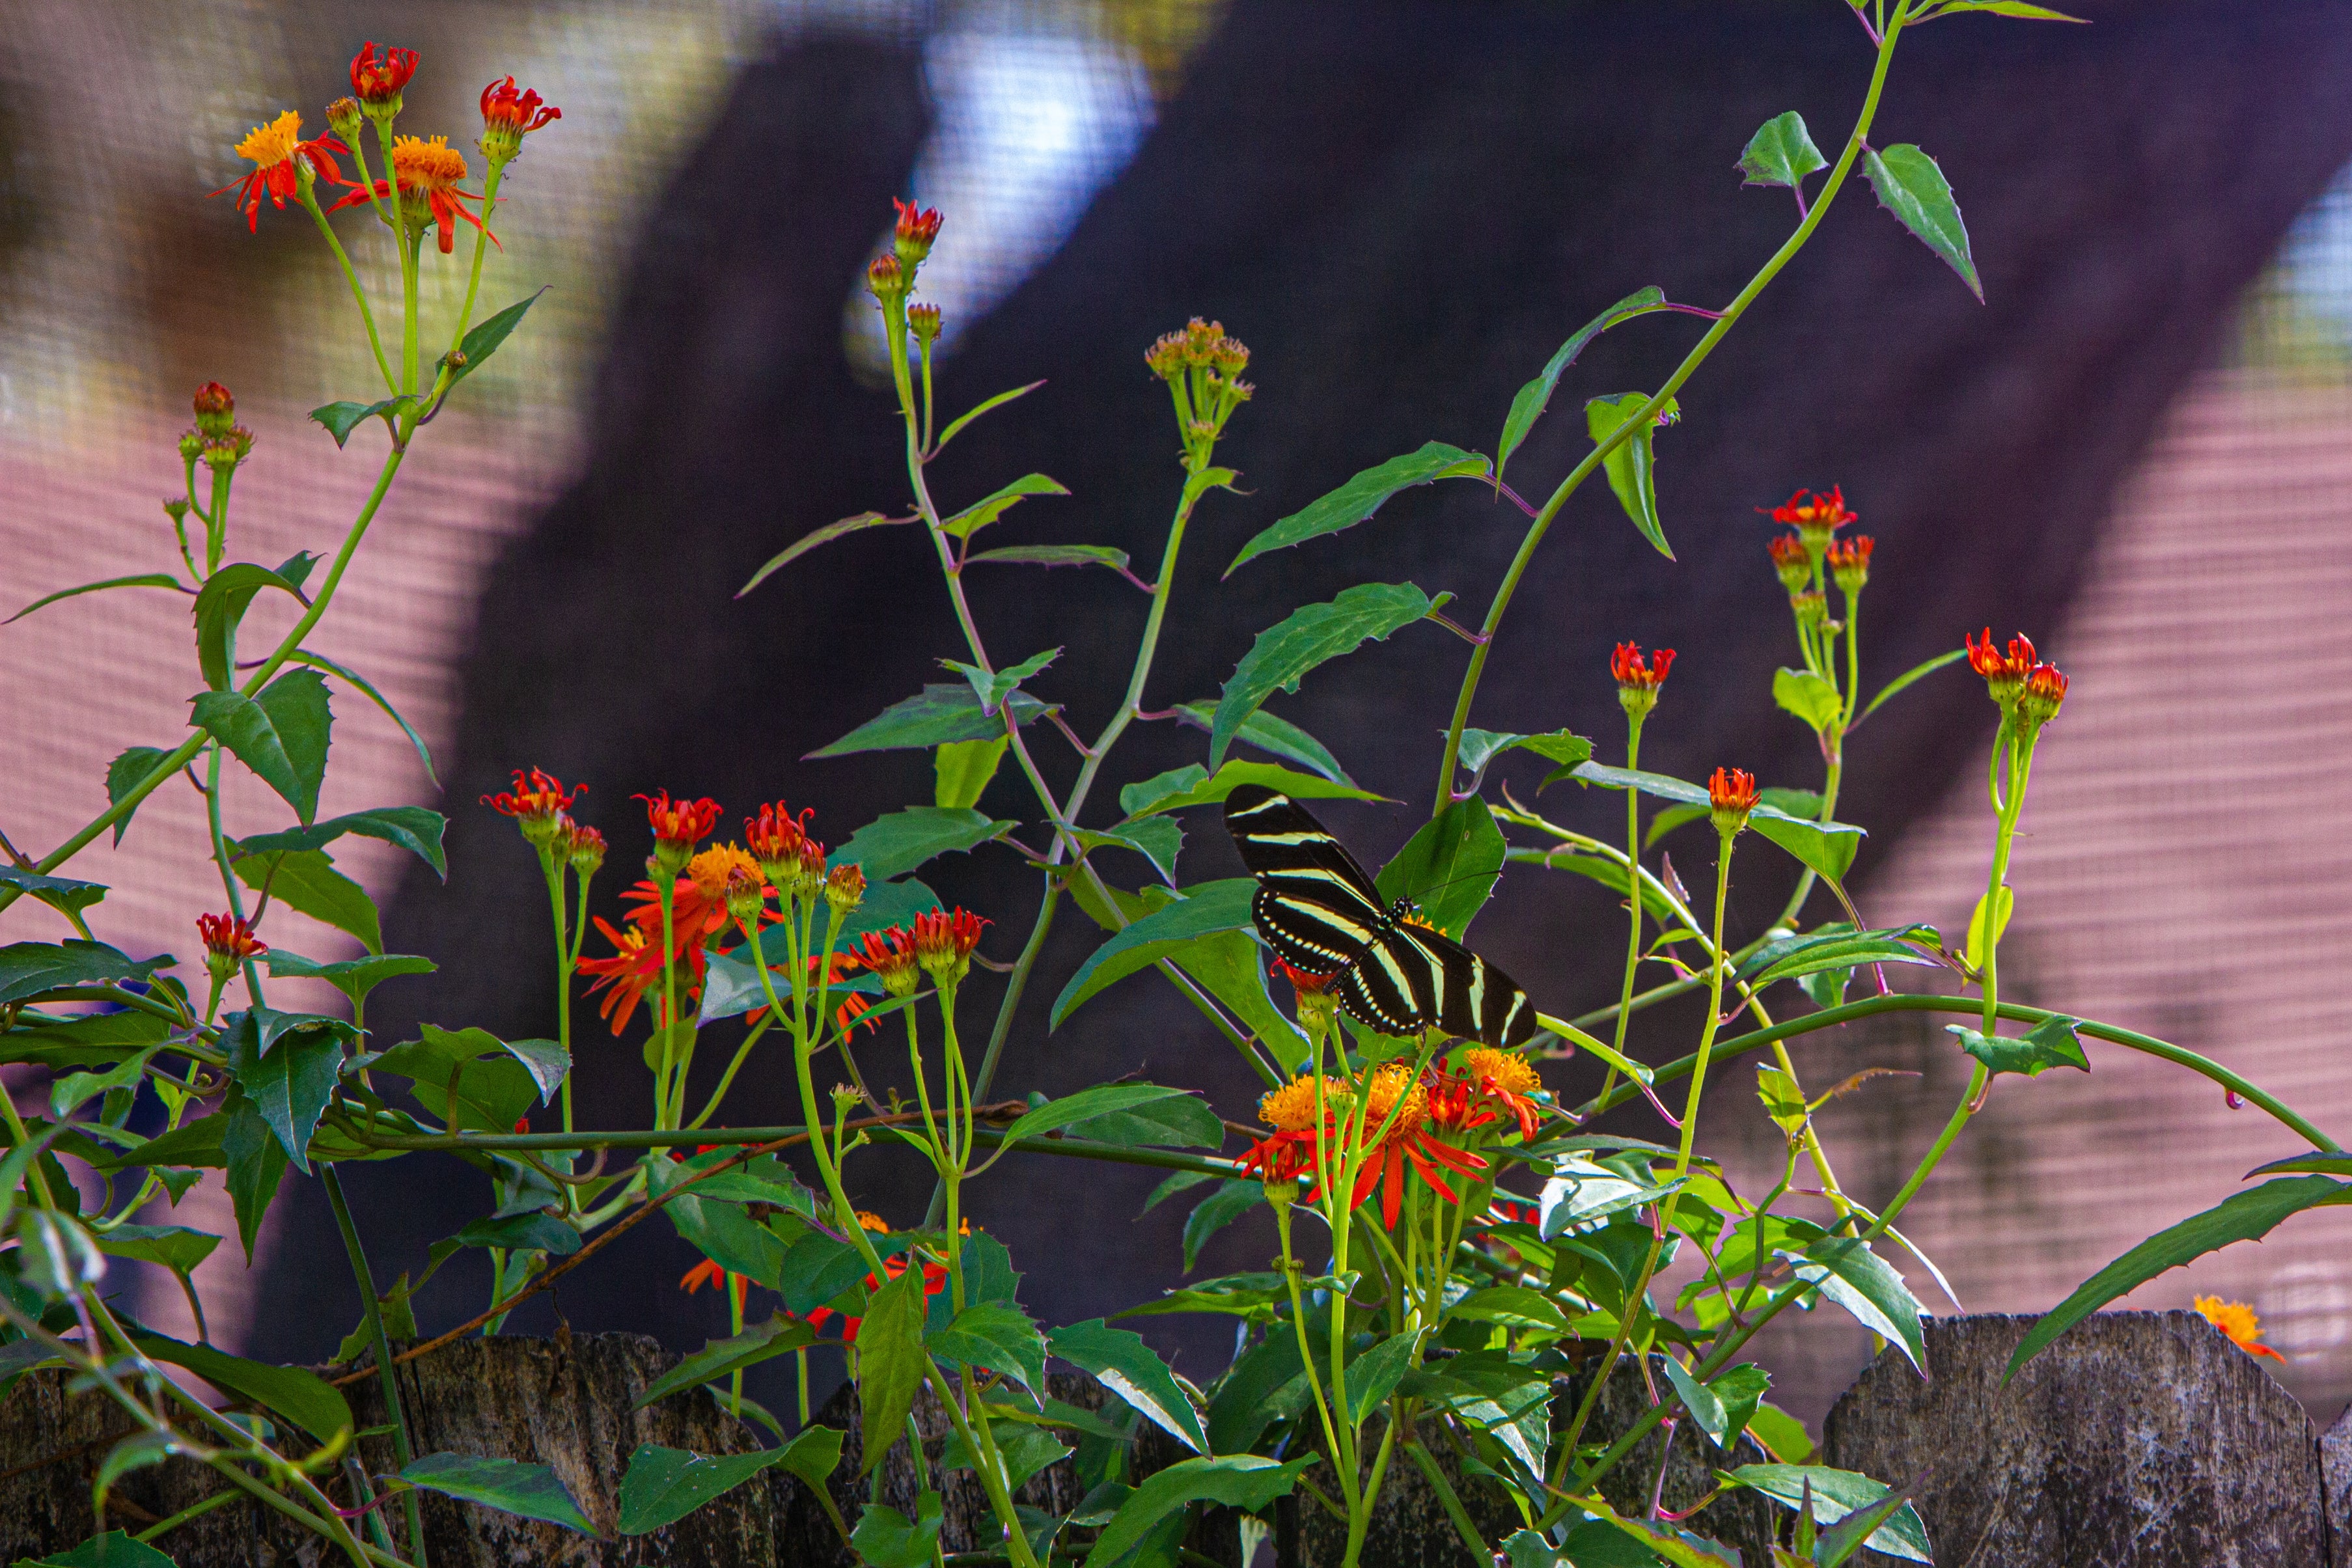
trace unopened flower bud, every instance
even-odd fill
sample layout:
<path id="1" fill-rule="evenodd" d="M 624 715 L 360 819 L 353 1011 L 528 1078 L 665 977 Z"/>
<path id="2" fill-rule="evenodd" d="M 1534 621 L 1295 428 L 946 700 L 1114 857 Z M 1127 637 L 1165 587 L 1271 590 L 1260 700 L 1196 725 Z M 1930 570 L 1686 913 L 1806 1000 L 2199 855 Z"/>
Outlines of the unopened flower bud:
<path id="1" fill-rule="evenodd" d="M 908 278 L 930 253 L 942 224 L 942 217 L 938 210 L 920 208 L 910 203 L 893 199 L 898 214 L 893 235 L 895 257 L 905 266 Z"/>
<path id="2" fill-rule="evenodd" d="M 2056 716 L 2066 695 L 2069 680 L 2054 664 L 2038 662 L 2025 675 L 2018 700 L 2018 716 L 2027 723 L 2037 727 Z"/>
<path id="3" fill-rule="evenodd" d="M 813 903 L 824 894 L 828 873 L 825 845 L 813 839 L 803 839 L 787 870 L 785 881 L 777 885 L 803 902 Z"/>
<path id="4" fill-rule="evenodd" d="M 1827 552 L 1827 562 L 1832 577 L 1843 592 L 1850 598 L 1859 593 L 1867 581 L 1874 541 L 1869 536 L 1855 536 L 1843 542 L 1832 542 Z"/>
<path id="5" fill-rule="evenodd" d="M 724 898 L 729 914 L 734 920 L 747 925 L 756 921 L 765 905 L 766 883 L 754 867 L 738 864 L 730 871 L 724 887 Z"/>
<path id="6" fill-rule="evenodd" d="M 1719 767 L 1714 771 L 1708 785 L 1710 816 L 1718 832 L 1727 840 L 1745 829 L 1750 813 L 1758 803 L 1759 792 L 1753 774 L 1738 769 L 1728 769 Z"/>
<path id="7" fill-rule="evenodd" d="M 908 316 L 909 327 L 919 343 L 928 346 L 939 337 L 941 322 L 941 312 L 938 306 L 931 304 L 919 304 L 908 307 Z"/>
<path id="8" fill-rule="evenodd" d="M 856 1105 L 862 1098 L 859 1091 L 850 1084 L 838 1082 L 831 1088 L 830 1095 L 837 1113 Z"/>
<path id="9" fill-rule="evenodd" d="M 1811 580 L 1812 572 L 1812 558 L 1801 539 L 1793 534 L 1775 535 L 1769 543 L 1769 549 L 1776 573 L 1783 588 L 1792 595 L 1805 588 Z"/>
<path id="10" fill-rule="evenodd" d="M 955 985 L 969 970 L 971 956 L 987 922 L 961 908 L 951 911 L 935 909 L 918 915 L 913 935 L 918 962 L 941 987 Z"/>
<path id="11" fill-rule="evenodd" d="M 192 429 L 184 433 L 177 444 L 180 455 L 184 462 L 192 463 L 199 459 L 203 455 L 205 444 L 205 438 L 198 431 Z"/>
<path id="12" fill-rule="evenodd" d="M 196 390 L 193 401 L 197 430 L 207 438 L 226 435 L 234 427 L 235 402 L 228 388 L 216 381 L 206 382 Z"/>
<path id="13" fill-rule="evenodd" d="M 907 277 L 896 254 L 886 253 L 874 258 L 867 268 L 866 286 L 877 300 L 886 302 L 904 297 L 908 289 Z"/>
<path id="14" fill-rule="evenodd" d="M 866 877 L 859 864 L 852 862 L 834 867 L 827 875 L 823 891 L 824 899 L 835 912 L 845 916 L 862 903 L 866 888 Z"/>
<path id="15" fill-rule="evenodd" d="M 248 455 L 254 444 L 254 434 L 249 429 L 233 423 L 224 434 L 205 438 L 201 448 L 202 460 L 215 473 L 233 472 Z"/>
<path id="16" fill-rule="evenodd" d="M 353 97 L 344 96 L 335 99 L 326 106 L 325 114 L 331 131 L 348 146 L 354 145 L 363 122 L 361 106 Z"/>
<path id="17" fill-rule="evenodd" d="M 919 961 L 912 935 L 894 925 L 885 932 L 866 932 L 860 946 L 850 950 L 848 957 L 880 979 L 887 992 L 895 998 L 911 995 L 919 986 Z"/>
<path id="18" fill-rule="evenodd" d="M 1146 355 L 1147 366 L 1153 373 L 1167 381 L 1174 381 L 1184 371 L 1186 339 L 1182 332 L 1169 332 L 1157 339 Z"/>

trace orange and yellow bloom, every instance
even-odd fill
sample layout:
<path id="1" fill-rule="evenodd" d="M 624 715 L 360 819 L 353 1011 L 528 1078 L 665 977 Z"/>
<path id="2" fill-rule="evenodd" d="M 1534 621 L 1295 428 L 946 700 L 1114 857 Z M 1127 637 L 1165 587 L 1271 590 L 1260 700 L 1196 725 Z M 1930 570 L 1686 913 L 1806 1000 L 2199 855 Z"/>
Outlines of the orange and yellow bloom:
<path id="1" fill-rule="evenodd" d="M 446 256 L 454 250 L 456 221 L 462 218 L 496 244 L 498 239 L 464 204 L 480 199 L 478 194 L 457 188 L 468 172 L 461 152 L 447 146 L 446 135 L 428 140 L 412 136 L 395 137 L 391 152 L 393 181 L 374 181 L 373 191 L 363 188 L 353 191 L 338 201 L 330 212 L 375 200 L 390 201 L 396 188 L 405 216 L 419 226 L 437 228 L 439 251 Z"/>
<path id="2" fill-rule="evenodd" d="M 2259 1317 L 2248 1303 L 2226 1301 L 2217 1295 L 2200 1295 L 2193 1298 L 2193 1307 L 2236 1345 L 2252 1355 L 2265 1356 L 2284 1364 L 2287 1358 L 2275 1349 L 2259 1343 L 2261 1333 Z"/>
<path id="3" fill-rule="evenodd" d="M 331 135 L 305 141 L 300 137 L 301 115 L 289 109 L 266 126 L 257 126 L 235 147 L 237 154 L 253 162 L 257 167 L 241 180 L 210 193 L 215 195 L 236 189 L 236 208 L 248 216 L 248 232 L 257 232 L 258 214 L 265 196 L 279 210 L 300 193 L 302 172 L 307 166 L 313 176 L 338 185 L 348 185 L 332 156 L 350 150 Z"/>

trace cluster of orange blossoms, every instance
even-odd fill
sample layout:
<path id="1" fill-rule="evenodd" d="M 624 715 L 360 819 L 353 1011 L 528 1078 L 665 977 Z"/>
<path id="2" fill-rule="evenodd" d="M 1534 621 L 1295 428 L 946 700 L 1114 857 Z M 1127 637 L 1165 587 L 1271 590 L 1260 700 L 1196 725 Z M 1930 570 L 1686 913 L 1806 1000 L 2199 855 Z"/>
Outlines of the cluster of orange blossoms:
<path id="1" fill-rule="evenodd" d="M 1979 636 L 1965 639 L 1970 666 L 1987 681 L 1989 695 L 2003 708 L 2036 726 L 2056 716 L 2067 692 L 2068 679 L 2055 665 L 2040 660 L 2032 640 L 2021 634 L 2011 638 L 2005 652 L 1996 648 L 1989 627 Z"/>
<path id="2" fill-rule="evenodd" d="M 300 112 L 288 109 L 267 125 L 256 127 L 235 148 L 238 155 L 254 162 L 254 171 L 214 194 L 235 189 L 236 209 L 247 215 L 249 232 L 256 229 L 264 198 L 281 210 L 290 198 L 310 204 L 310 187 L 319 181 L 348 191 L 326 211 L 373 204 L 383 214 L 394 201 L 416 229 L 435 228 L 442 254 L 453 252 L 456 223 L 462 219 L 497 243 L 467 203 L 481 201 L 481 194 L 458 188 L 468 172 L 464 156 L 440 134 L 428 139 L 389 132 L 418 62 L 416 51 L 369 43 L 352 59 L 348 69 L 352 96 L 334 100 L 325 110 L 332 134 L 305 140 Z M 479 100 L 484 127 L 478 145 L 495 172 L 519 153 L 523 138 L 562 116 L 533 89 L 518 89 L 511 75 L 486 86 Z M 390 180 L 349 180 L 337 162 L 337 154 L 358 158 L 364 177 L 365 157 L 355 146 L 362 119 L 373 120 L 389 141 Z"/>
<path id="3" fill-rule="evenodd" d="M 1416 1078 L 1403 1063 L 1386 1063 L 1360 1080 L 1303 1074 L 1262 1097 L 1258 1116 L 1273 1132 L 1255 1145 L 1240 1164 L 1273 1185 L 1311 1176 L 1319 1197 L 1327 1159 L 1340 1166 L 1358 1162 L 1349 1207 L 1360 1207 L 1376 1188 L 1381 1192 L 1382 1222 L 1393 1229 L 1401 1214 L 1408 1174 L 1416 1175 L 1448 1203 L 1461 1202 L 1447 1175 L 1468 1176 L 1488 1169 L 1488 1161 L 1465 1145 L 1488 1127 L 1531 1140 L 1546 1111 L 1538 1073 L 1523 1057 L 1484 1046 L 1464 1052 L 1457 1071 L 1434 1069 Z M 1359 1121 L 1355 1102 L 1360 1092 L 1365 1100 Z M 1345 1144 L 1351 1136 L 1360 1145 L 1351 1152 Z"/>

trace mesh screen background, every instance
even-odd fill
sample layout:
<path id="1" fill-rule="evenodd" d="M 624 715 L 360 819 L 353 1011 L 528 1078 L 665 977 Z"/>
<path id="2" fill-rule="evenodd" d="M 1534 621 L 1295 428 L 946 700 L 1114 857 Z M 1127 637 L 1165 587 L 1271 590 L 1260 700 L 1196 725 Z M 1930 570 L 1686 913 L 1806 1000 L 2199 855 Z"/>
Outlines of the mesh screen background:
<path id="1" fill-rule="evenodd" d="M 2072 621 L 2046 643 L 2075 686 L 2042 748 L 2012 880 L 2020 896 L 2004 965 L 2017 998 L 2116 1019 L 2218 1057 L 2332 1125 L 2352 1110 L 2352 1077 L 2341 1069 L 2336 970 L 2352 944 L 2352 880 L 2331 792 L 2352 744 L 2352 183 L 2340 183 L 2307 217 L 2245 308 L 2234 350 L 2186 393 L 2127 490 Z M 0 51 L 0 590 L 12 606 L 68 584 L 168 562 L 172 545 L 156 501 L 174 486 L 186 389 L 213 375 L 232 383 L 261 444 L 236 492 L 240 552 L 268 559 L 332 538 L 373 473 L 369 433 L 341 455 L 302 412 L 367 384 L 341 294 L 299 214 L 267 213 L 257 237 L 202 193 L 234 176 L 234 141 L 284 104 L 317 113 L 376 14 L 346 5 L 7 2 Z M 409 120 L 468 142 L 479 82 L 511 69 L 566 110 L 510 175 L 487 305 L 553 283 L 530 326 L 469 388 L 473 407 L 404 478 L 321 648 L 367 673 L 432 742 L 449 733 L 452 663 L 468 636 L 474 583 L 500 542 L 568 472 L 611 298 L 649 199 L 712 120 L 732 69 L 778 32 L 817 24 L 938 32 L 930 55 L 940 124 L 918 174 L 918 195 L 975 217 L 925 279 L 975 314 L 1058 243 L 1087 196 L 1134 149 L 1213 5 L 1099 3 L 979 7 L 645 4 L 402 6 L 398 35 L 425 53 Z M 2294 1152 L 2292 1135 L 2176 1071 L 2094 1045 L 2094 1073 L 2008 1080 L 1906 1227 L 1970 1310 L 2039 1310 L 2148 1231 L 2219 1200 L 2251 1166 Z M 102 807 L 105 762 L 122 745 L 167 737 L 184 722 L 185 606 L 173 596 L 141 591 L 69 601 L 0 635 L 0 830 L 37 855 Z M 2352 1395 L 2352 1249 L 2324 1213 L 2148 1285 L 2128 1304 L 2170 1307 L 2206 1289 L 2253 1301 L 2290 1363 L 2281 1375 L 2324 1422 Z M 1807 1046 L 1799 1064 L 1818 1082 L 1874 1062 L 1921 1070 L 1923 1079 L 1881 1081 L 1823 1113 L 1848 1183 L 1874 1198 L 1893 1191 L 1964 1082 L 1948 1042 L 1927 1025 L 1853 1027 Z M 192 914 L 214 904 L 196 797 L 173 788 L 141 809 L 134 856 L 96 848 L 70 869 L 113 883 L 100 934 L 133 951 L 193 950 Z M 1871 917 L 1964 926 L 1990 850 L 1980 763 L 1859 898 Z M 436 794 L 399 732 L 346 697 L 323 811 Z M 1815 1417 L 1869 1354 L 1861 1334 L 1818 1321 L 1775 1332 L 1762 1350 L 1793 1406 Z M 233 1242 L 200 1271 L 215 1339 L 235 1348 L 253 1308 Z M 226 800 L 230 831 L 278 821 L 259 785 L 235 778 Z M 193 1327 L 168 1281 L 138 1281 L 139 1312 L 166 1330 Z M 56 939 L 63 924 L 26 903 L 0 915 L 0 940 Z M 272 939 L 322 959 L 348 954 L 347 938 L 288 919 Z M 350 840 L 344 869 L 380 889 L 397 851 Z M 199 1186 L 176 1218 L 232 1230 L 218 1185 Z M 61 639 L 99 695 L 68 698 L 47 674 Z M 1747 1174 L 1762 1170 L 1761 1119 L 1741 1105 L 1724 1118 L 1748 1118 Z M 845 350 L 866 351 L 848 301 Z"/>

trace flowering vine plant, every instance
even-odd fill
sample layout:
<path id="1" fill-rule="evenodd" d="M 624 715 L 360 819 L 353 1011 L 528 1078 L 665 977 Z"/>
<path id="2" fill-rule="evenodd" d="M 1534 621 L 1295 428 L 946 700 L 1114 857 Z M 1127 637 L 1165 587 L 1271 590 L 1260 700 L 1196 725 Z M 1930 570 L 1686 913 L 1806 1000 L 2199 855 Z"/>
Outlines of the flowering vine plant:
<path id="1" fill-rule="evenodd" d="M 119 1477 L 170 1455 L 210 1466 L 218 1492 L 107 1549 L 155 1561 L 190 1516 L 245 1498 L 299 1523 L 357 1564 L 425 1564 L 422 1490 L 585 1531 L 646 1534 L 772 1465 L 801 1477 L 863 1563 L 944 1566 L 942 1473 L 972 1470 L 995 1521 L 991 1555 L 1025 1568 L 1080 1557 L 1091 1568 L 1197 1561 L 1212 1508 L 1238 1511 L 1245 1542 L 1282 1508 L 1324 1521 L 1330 1560 L 1354 1568 L 1383 1491 L 1416 1477 L 1480 1562 L 1725 1565 L 1739 1553 L 1706 1533 L 1718 1493 L 1753 1490 L 1780 1504 L 1771 1563 L 1837 1564 L 1863 1548 L 1930 1560 L 1906 1479 L 1830 1469 L 1742 1349 L 1784 1310 L 1832 1304 L 1919 1363 L 1923 1309 L 1896 1260 L 1933 1270 L 1897 1221 L 2002 1076 L 2089 1066 L 2084 1040 L 2155 1054 L 2209 1078 L 2309 1145 L 2251 1189 L 2131 1250 L 2039 1323 L 2019 1360 L 2143 1280 L 2305 1207 L 2352 1200 L 2352 1155 L 2227 1067 L 2139 1033 L 2000 998 L 2009 862 L 2039 745 L 2068 690 L 2027 637 L 1981 633 L 1864 696 L 1861 622 L 1873 552 L 1841 490 L 1801 491 L 1769 512 L 1795 651 L 1770 695 L 1819 739 L 1821 778 L 1768 787 L 1727 764 L 1702 785 L 1641 769 L 1642 737 L 1690 674 L 1669 649 L 1616 648 L 1622 737 L 1493 732 L 1468 726 L 1496 629 L 1564 503 L 1598 473 L 1641 534 L 1670 557 L 1652 473 L 1679 390 L 1801 247 L 1857 169 L 1892 214 L 1977 289 L 1959 207 L 1931 158 L 1868 140 L 1900 37 L 1963 12 L 2049 17 L 2018 0 L 1851 0 L 1875 61 L 1867 94 L 1833 163 L 1792 111 L 1765 123 L 1739 159 L 1748 183 L 1792 193 L 1793 231 L 1720 311 L 1639 289 L 1575 331 L 1512 402 L 1492 456 L 1435 441 L 1362 473 L 1249 540 L 1234 568 L 1364 523 L 1403 489 L 1447 478 L 1483 484 L 1528 517 L 1522 545 L 1474 630 L 1414 583 L 1352 585 L 1264 631 L 1214 700 L 1147 706 L 1181 549 L 1197 508 L 1239 492 L 1217 446 L 1254 394 L 1242 342 L 1197 319 L 1144 354 L 1169 392 L 1182 453 L 1160 564 L 1150 581 L 1102 545 L 981 546 L 980 536 L 1024 498 L 1063 489 L 1034 473 L 960 505 L 933 496 L 930 465 L 968 424 L 1034 387 L 942 420 L 931 390 L 940 312 L 915 297 L 943 219 L 907 203 L 868 273 L 904 432 L 908 510 L 864 513 L 801 536 L 743 590 L 849 531 L 898 526 L 928 543 L 964 640 L 934 683 L 814 755 L 919 747 L 935 755 L 935 794 L 824 844 L 808 811 L 764 801 L 729 836 L 719 802 L 656 794 L 599 830 L 578 820 L 584 789 L 527 765 L 482 806 L 512 819 L 547 887 L 559 1024 L 553 1040 L 428 1026 L 402 1042 L 369 1031 L 372 991 L 436 964 L 383 951 L 373 906 L 329 851 L 358 833 L 443 864 L 441 816 L 416 805 L 318 818 L 337 683 L 404 723 L 374 688 L 313 643 L 403 464 L 536 298 L 474 319 L 504 171 L 561 113 L 506 76 L 482 91 L 481 187 L 447 139 L 396 131 L 416 54 L 369 44 L 316 139 L 289 110 L 240 141 L 239 216 L 302 208 L 348 282 L 383 394 L 313 411 L 340 446 L 373 421 L 389 438 L 376 482 L 331 559 L 233 559 L 229 501 L 255 443 L 223 386 L 199 389 L 170 516 L 180 566 L 63 590 L 34 603 L 136 585 L 190 596 L 200 692 L 175 746 L 129 747 L 107 769 L 108 809 L 37 860 L 1 838 L 0 903 L 72 928 L 0 947 L 0 1061 L 47 1073 L 39 1114 L 1 1096 L 0 1379 L 64 1364 L 132 1424 L 94 1474 L 93 1533 L 117 1531 Z M 650 1447 L 633 1456 L 616 1502 L 572 1498 L 547 1467 L 414 1450 L 394 1368 L 505 1316 L 656 1215 L 699 1250 L 733 1326 L 644 1392 L 646 1402 L 706 1387 L 774 1442 L 721 1461 Z M 1238 1326 L 1231 1365 L 1188 1382 L 1128 1328 L 1034 1322 L 1005 1247 L 967 1220 L 967 1187 L 1013 1152 L 1166 1168 L 1153 1201 L 1190 1204 L 1185 1249 L 1264 1204 L 1280 1247 L 1266 1270 L 1191 1283 L 1127 1314 L 1222 1313 Z M 1998 706 L 1988 887 L 1965 937 L 1863 922 L 1843 887 L 1862 832 L 1835 815 L 1849 742 L 1881 705 L 1964 660 Z M 1425 824 L 1371 876 L 1296 802 L 1371 797 L 1309 732 L 1264 707 L 1328 661 L 1426 621 L 1470 645 Z M 1052 1022 L 1147 968 L 1264 1079 L 1251 1138 L 1181 1085 L 1107 1082 L 1059 1099 L 1007 1094 L 998 1067 L 1064 903 L 1104 935 L 1056 994 Z M 223 1239 L 160 1218 L 198 1180 L 225 1182 L 247 1253 L 290 1166 L 322 1186 L 362 1291 L 363 1317 L 326 1374 L 248 1362 L 209 1344 L 193 1272 Z M 1950 1014 L 1969 1085 L 1900 1190 L 1873 1207 L 1841 1183 L 1814 1113 L 1871 1076 L 1809 1088 L 1789 1042 L 1848 1020 L 1895 1010 Z M 992 651 L 963 589 L 977 568 L 1112 570 L 1150 597 L 1123 699 L 1089 739 L 1043 693 L 1059 651 Z M 488 1305 L 433 1334 L 370 1261 L 338 1176 L 348 1160 L 459 1157 L 493 1177 L 495 1211 L 451 1219 L 429 1262 L 480 1248 L 492 1264 Z M 1563 1019 L 1460 945 L 1506 866 L 1589 878 L 1626 910 L 1622 985 L 1614 1005 Z M 59 873 L 156 791 L 184 779 L 206 801 L 210 896 L 191 909 L 204 967 L 127 955 L 94 932 L 105 887 Z M 1584 403 L 1591 450 L 1533 506 L 1503 476 L 1581 350 L 1605 330 L 1671 312 L 1706 325 L 1663 385 Z M 1260 880 L 1184 881 L 1178 819 L 1244 790 L 1297 813 L 1282 842 L 1388 906 L 1369 922 Z M 1698 1144 L 1704 1094 L 1734 1060 L 1758 1054 L 1756 1093 L 1786 1149 L 1771 1186 L 1746 1192 Z M 940 854 L 995 844 L 1036 868 L 1041 896 L 1025 917 L 945 907 L 914 873 Z M 649 1113 L 638 1131 L 577 1128 L 570 1077 L 599 1033 L 641 1039 Z M 1489 775 L 1514 750 L 1549 764 L 1544 781 L 1622 796 L 1622 839 L 1558 823 Z M 1801 878 L 1767 935 L 1735 948 L 1724 934 L 1735 852 L 1792 855 Z M 911 1148 L 937 1176 L 931 1211 L 900 1227 L 856 1207 L 858 1155 L 880 1145 Z M 110 1259 L 162 1264 L 187 1292 L 198 1343 L 153 1333 L 101 1291 Z M 1109 789 L 1111 753 L 1138 722 L 1204 731 L 1204 760 Z M 283 800 L 291 825 L 242 839 L 223 831 L 220 788 L 236 767 Z M 801 1122 L 744 1128 L 722 1114 L 740 1075 L 790 1073 Z M 861 1462 L 810 1408 L 810 1364 L 835 1355 L 854 1381 Z M 349 932 L 362 954 L 314 960 L 264 938 L 278 906 Z M 345 248 L 340 213 L 393 246 L 401 298 L 373 298 Z M 1712 896 L 1693 897 L 1655 847 L 1704 821 L 1716 852 Z M 379 1385 L 395 1466 L 362 1464 L 344 1385 Z M 742 1396 L 745 1369 L 785 1354 L 798 1362 L 799 1409 L 776 1416 Z M 593 881 L 622 843 L 648 852 L 615 921 L 590 912 Z M 428 320 L 418 282 L 466 241 L 467 275 L 455 319 Z M 1667 1501 L 1665 1457 L 1678 1434 L 1712 1466 L 1716 1490 Z M 904 1433 L 920 1495 L 911 1516 L 880 1500 L 880 1464 Z M 1704 995 L 1687 1051 L 1634 1021 L 1664 1000 Z M 1035 803 L 1030 828 L 976 809 L 1007 762 Z M 350 1016 L 273 1009 L 270 983 L 326 980 Z M 914 1096 L 877 1094 L 860 1061 L 903 1039 Z M 1606 1069 L 1599 1092 L 1570 1104 L 1544 1067 L 1580 1051 Z M 240 636 L 252 605 L 284 594 L 301 612 L 276 641 Z M 1621 1364 L 1643 1391 L 1640 1414 L 1608 1429 L 1596 1415 Z M 1107 1397 L 1085 1409 L 1056 1394 L 1049 1359 L 1093 1376 Z M 1066 1461 L 1085 1500 L 1052 1513 L 1032 1479 Z M 1273 940 L 1284 920 L 1333 931 L 1319 964 Z M 1586 1130 L 1600 1113 L 1639 1100 L 1654 1138 Z M 1892 991 L 1888 966 L 1941 969 L 1948 994 Z M 242 1406 L 215 1410 L 163 1375 L 167 1364 L 200 1375 Z M 928 1389 L 953 1432 L 928 1448 L 911 1421 Z M 1150 1427 L 1186 1456 L 1147 1469 L 1137 1437 Z M 704 1048 L 729 1052 L 716 1082 L 690 1071 Z M 2251 1348 L 2252 1315 L 2208 1309 Z"/>

